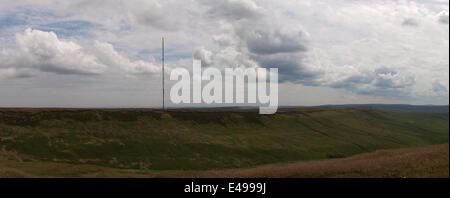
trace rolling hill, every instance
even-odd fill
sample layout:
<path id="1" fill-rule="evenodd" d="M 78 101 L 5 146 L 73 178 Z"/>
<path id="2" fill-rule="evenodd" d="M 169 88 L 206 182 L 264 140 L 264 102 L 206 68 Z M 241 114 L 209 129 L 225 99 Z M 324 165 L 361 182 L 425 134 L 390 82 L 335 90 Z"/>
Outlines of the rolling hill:
<path id="1" fill-rule="evenodd" d="M 258 115 L 256 110 L 209 110 L 205 109 L 187 110 L 174 109 L 164 112 L 148 109 L 0 109 L 0 167 L 22 167 L 14 164 L 60 164 L 66 166 L 93 166 L 108 169 L 148 171 L 203 171 L 258 167 L 263 165 L 318 160 L 335 160 L 382 149 L 395 149 L 448 143 L 449 135 L 449 113 L 388 111 L 367 107 L 315 107 L 313 108 L 281 109 L 276 115 Z"/>

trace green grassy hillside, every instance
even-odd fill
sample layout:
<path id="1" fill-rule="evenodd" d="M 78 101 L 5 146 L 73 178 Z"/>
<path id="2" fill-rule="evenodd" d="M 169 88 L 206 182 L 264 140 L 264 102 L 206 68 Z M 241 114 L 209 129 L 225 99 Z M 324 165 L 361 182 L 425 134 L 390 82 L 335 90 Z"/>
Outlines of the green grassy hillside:
<path id="1" fill-rule="evenodd" d="M 94 165 L 113 168 L 151 170 L 202 170 L 252 167 L 266 164 L 341 158 L 382 149 L 410 147 L 447 143 L 449 138 L 449 114 L 433 113 L 393 112 L 378 110 L 371 108 L 353 108 L 323 107 L 280 110 L 276 115 L 259 115 L 254 110 L 173 110 L 163 113 L 157 110 L 131 109 L 0 109 L 0 160 L 29 163 L 38 162 L 62 163 L 76 165 Z"/>

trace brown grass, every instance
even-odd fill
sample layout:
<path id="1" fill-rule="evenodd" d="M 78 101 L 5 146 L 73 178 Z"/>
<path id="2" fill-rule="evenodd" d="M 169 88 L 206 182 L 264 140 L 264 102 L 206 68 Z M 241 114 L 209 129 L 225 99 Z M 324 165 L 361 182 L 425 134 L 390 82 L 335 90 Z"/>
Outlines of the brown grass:
<path id="1" fill-rule="evenodd" d="M 293 178 L 316 177 L 394 177 L 398 178 L 415 177 L 449 177 L 449 144 L 417 148 L 412 148 L 392 150 L 382 150 L 370 153 L 362 154 L 347 158 L 321 161 L 302 162 L 274 165 L 270 165 L 247 169 L 242 169 L 219 171 L 211 171 L 207 177 L 233 177 L 246 178 L 250 177 L 267 178 Z"/>
<path id="2" fill-rule="evenodd" d="M 398 178 L 449 177 L 449 144 L 445 144 L 425 147 L 377 151 L 346 158 L 320 161 L 300 162 L 294 163 L 269 165 L 245 169 L 214 170 L 206 171 L 157 171 L 109 168 L 100 166 L 88 165 L 75 165 L 62 163 L 44 162 L 20 162 L 9 160 L 0 160 L 0 177 L 192 177 L 215 178 L 296 178 L 326 177 L 328 178 L 335 177 L 365 177 L 378 178 L 385 177 Z"/>

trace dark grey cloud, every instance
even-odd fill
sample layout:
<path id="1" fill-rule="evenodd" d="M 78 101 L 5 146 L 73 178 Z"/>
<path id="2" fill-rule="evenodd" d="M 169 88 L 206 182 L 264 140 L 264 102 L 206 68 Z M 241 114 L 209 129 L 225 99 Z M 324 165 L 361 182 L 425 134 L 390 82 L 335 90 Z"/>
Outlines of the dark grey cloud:
<path id="1" fill-rule="evenodd" d="M 212 66 L 213 62 L 212 57 L 213 56 L 212 52 L 209 51 L 204 48 L 198 48 L 194 50 L 193 54 L 193 58 L 202 61 L 202 67 L 207 67 Z"/>
<path id="2" fill-rule="evenodd" d="M 256 54 L 265 55 L 281 53 L 293 53 L 298 52 L 307 51 L 306 41 L 304 33 L 300 32 L 288 34 L 277 31 L 272 32 L 265 30 L 256 30 L 254 31 L 246 32 L 245 38 L 249 51 Z"/>
<path id="3" fill-rule="evenodd" d="M 344 79 L 344 80 L 339 81 L 332 84 L 330 86 L 334 88 L 342 88 L 352 90 L 356 90 L 359 85 L 366 84 L 370 84 L 373 82 L 374 78 L 374 76 L 367 73 L 363 73 L 359 75 L 353 75 Z"/>
<path id="4" fill-rule="evenodd" d="M 147 26 L 169 31 L 175 31 L 180 29 L 181 23 L 174 17 L 172 12 L 175 11 L 169 7 L 163 8 L 157 8 L 151 7 L 147 9 L 142 11 L 136 15 L 138 23 Z"/>
<path id="5" fill-rule="evenodd" d="M 229 20 L 254 19 L 258 19 L 264 15 L 262 8 L 261 8 L 251 0 L 218 0 L 214 1 L 208 0 L 199 0 L 199 2 L 209 7 L 208 15 L 219 18 L 225 18 Z"/>
<path id="6" fill-rule="evenodd" d="M 304 61 L 302 55 L 300 54 L 295 55 L 291 54 L 284 54 L 262 55 L 258 55 L 254 54 L 249 57 L 257 62 L 258 62 L 261 67 L 269 69 L 270 68 L 278 68 L 279 76 L 279 82 L 289 82 L 307 85 L 318 85 L 316 80 L 320 75 L 320 73 L 311 70 L 306 66 L 304 65 Z"/>
<path id="7" fill-rule="evenodd" d="M 302 31 L 298 31 L 282 32 L 273 28 L 275 27 L 268 28 L 270 23 L 268 21 L 265 29 L 257 29 L 261 27 L 255 27 L 255 29 L 248 28 L 241 30 L 240 37 L 246 45 L 247 49 L 250 53 L 249 57 L 258 63 L 262 68 L 278 68 L 280 82 L 289 82 L 307 85 L 316 85 L 316 81 L 320 74 L 319 72 L 315 72 L 305 64 L 304 55 L 308 50 L 306 33 Z"/>
<path id="8" fill-rule="evenodd" d="M 443 13 L 442 11 L 439 17 L 439 20 L 438 21 L 442 24 L 447 24 L 448 26 L 449 22 L 449 13 L 444 11 Z"/>
<path id="9" fill-rule="evenodd" d="M 403 26 L 418 26 L 419 24 L 418 20 L 414 18 L 405 18 L 402 23 Z"/>
<path id="10" fill-rule="evenodd" d="M 416 83 L 415 77 L 411 76 L 405 76 L 400 73 L 395 69 L 387 67 L 383 67 L 375 70 L 374 75 L 375 73 L 375 80 L 374 85 L 379 88 L 391 88 L 400 89 L 409 87 Z"/>
<path id="11" fill-rule="evenodd" d="M 18 73 L 13 77 L 18 78 L 31 78 L 36 76 L 32 73 L 24 72 L 20 72 Z"/>
<path id="12" fill-rule="evenodd" d="M 97 75 L 100 73 L 95 73 L 76 68 L 64 68 L 59 65 L 51 64 L 43 64 L 38 66 L 40 71 L 45 72 L 53 73 L 63 75 Z M 31 77 L 33 76 L 28 76 Z"/>
<path id="13" fill-rule="evenodd" d="M 405 90 L 410 87 L 416 83 L 414 77 L 410 76 L 406 76 L 401 74 L 396 70 L 392 68 L 386 67 L 376 68 L 375 71 L 365 71 L 355 75 L 353 75 L 342 80 L 333 83 L 328 86 L 335 88 L 340 88 L 350 90 L 355 92 L 359 94 L 368 95 L 389 96 L 394 97 L 403 96 L 407 95 Z"/>
<path id="14" fill-rule="evenodd" d="M 227 46 L 234 45 L 238 53 L 242 54 L 258 64 L 258 66 L 265 68 L 278 68 L 280 82 L 290 82 L 299 84 L 312 85 L 316 84 L 316 79 L 320 76 L 320 72 L 315 72 L 304 63 L 304 53 L 308 52 L 308 40 L 306 32 L 297 28 L 291 28 L 287 29 L 276 25 L 273 21 L 275 16 L 269 11 L 258 6 L 256 1 L 248 0 L 219 0 L 215 1 L 205 0 L 199 0 L 209 8 L 207 12 L 215 19 L 221 21 L 226 21 L 233 27 L 234 37 L 215 37 L 219 41 L 227 41 L 218 43 Z M 197 57 L 205 57 L 198 54 Z"/>

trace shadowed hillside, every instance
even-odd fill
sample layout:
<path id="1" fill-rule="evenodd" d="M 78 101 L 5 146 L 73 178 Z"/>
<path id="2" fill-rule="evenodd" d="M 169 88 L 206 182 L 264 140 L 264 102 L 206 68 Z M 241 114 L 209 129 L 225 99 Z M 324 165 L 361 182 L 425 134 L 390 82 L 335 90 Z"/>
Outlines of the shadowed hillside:
<path id="1" fill-rule="evenodd" d="M 164 113 L 158 110 L 138 109 L 0 109 L 0 160 L 31 163 L 38 162 L 62 163 L 76 165 L 94 165 L 113 168 L 151 170 L 201 170 L 241 168 L 277 163 L 343 158 L 377 150 L 421 146 L 447 143 L 449 136 L 449 114 L 441 113 L 394 112 L 370 108 L 322 107 L 317 108 L 282 109 L 275 115 L 258 115 L 256 110 L 171 110 Z"/>

